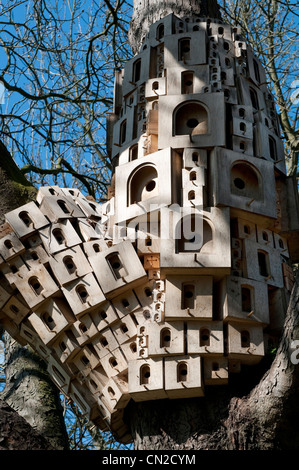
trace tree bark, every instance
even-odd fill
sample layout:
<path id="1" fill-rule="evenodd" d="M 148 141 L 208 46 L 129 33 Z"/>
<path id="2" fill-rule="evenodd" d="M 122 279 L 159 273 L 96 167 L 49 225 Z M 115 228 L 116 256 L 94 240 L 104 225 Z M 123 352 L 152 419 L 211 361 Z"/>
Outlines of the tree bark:
<path id="1" fill-rule="evenodd" d="M 220 387 L 210 386 L 206 397 L 183 400 L 168 400 L 140 403 L 131 402 L 127 410 L 127 418 L 130 424 L 136 450 L 164 449 L 190 450 L 297 450 L 299 445 L 299 433 L 298 429 L 299 411 L 298 396 L 299 382 L 298 365 L 292 363 L 291 359 L 294 349 L 292 342 L 299 339 L 299 283 L 297 278 L 292 294 L 285 322 L 283 335 L 275 358 L 271 364 L 267 357 L 256 367 L 244 367 L 241 373 L 231 380 L 228 386 Z"/>
<path id="2" fill-rule="evenodd" d="M 34 428 L 36 434 L 40 433 L 41 443 L 46 439 L 54 449 L 67 449 L 67 435 L 63 418 L 62 408 L 59 399 L 59 393 L 46 371 L 45 365 L 35 353 L 26 347 L 20 347 L 6 332 L 4 336 L 6 345 L 6 383 L 5 388 L 1 395 L 2 399 Z M 4 214 L 34 199 L 37 191 L 22 174 L 4 145 L 0 141 L 0 224 L 0 237 L 5 235 L 7 228 L 4 222 Z M 5 422 L 0 421 L 0 436 L 6 436 L 8 429 Z M 10 449 L 15 445 L 15 438 L 5 438 Z M 17 416 L 14 412 L 10 418 L 13 424 Z M 32 440 L 32 444 L 36 441 Z"/>
<path id="3" fill-rule="evenodd" d="M 7 359 L 6 374 L 6 383 L 5 388 L 2 394 L 2 399 L 30 424 L 39 434 L 47 439 L 56 450 L 63 450 L 67 449 L 67 436 L 64 423 L 62 406 L 59 397 L 59 393 L 50 378 L 46 370 L 46 366 L 42 360 L 28 347 L 22 347 L 7 334 L 5 334 L 6 339 L 5 343 Z"/>
<path id="4" fill-rule="evenodd" d="M 0 140 L 0 223 L 4 223 L 4 214 L 34 199 L 37 191 L 24 176 L 21 172 L 8 151 Z"/>
<path id="5" fill-rule="evenodd" d="M 23 418 L 4 402 L 0 399 L 0 450 L 55 450 L 51 445 L 47 439 L 42 436 L 29 425 L 24 418 Z"/>

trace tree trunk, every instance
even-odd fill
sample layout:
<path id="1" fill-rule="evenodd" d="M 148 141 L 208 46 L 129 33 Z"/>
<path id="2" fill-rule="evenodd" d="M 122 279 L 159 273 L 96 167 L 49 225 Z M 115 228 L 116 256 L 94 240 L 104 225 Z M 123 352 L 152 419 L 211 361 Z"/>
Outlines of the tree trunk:
<path id="1" fill-rule="evenodd" d="M 0 450 L 55 450 L 51 445 L 48 440 L 43 437 L 28 424 L 24 418 L 23 418 L 4 402 L 0 399 Z"/>
<path id="2" fill-rule="evenodd" d="M 36 354 L 28 348 L 19 346 L 9 335 L 5 333 L 6 353 L 6 385 L 1 397 L 6 403 L 29 423 L 35 430 L 36 434 L 40 433 L 40 439 L 45 447 L 46 438 L 54 449 L 67 449 L 67 436 L 58 391 L 51 381 L 44 364 Z M 22 174 L 4 145 L 0 141 L 0 220 L 3 225 L 0 228 L 0 237 L 6 235 L 6 226 L 4 222 L 4 214 L 34 199 L 36 194 L 36 189 L 26 179 Z M 8 431 L 5 421 L 0 421 L 0 436 L 5 436 Z M 4 440 L 9 448 L 13 448 L 16 440 L 4 437 Z M 10 418 L 14 424 L 17 415 L 13 413 Z M 8 407 L 5 413 L 9 413 Z M 28 442 L 34 443 L 34 439 Z"/>
<path id="3" fill-rule="evenodd" d="M 295 347 L 292 343 L 299 339 L 299 284 L 297 279 L 289 305 L 284 328 L 284 333 L 274 361 L 269 365 L 269 358 L 265 358 L 258 366 L 243 368 L 242 373 L 230 381 L 229 387 L 210 387 L 207 397 L 183 400 L 168 400 L 140 403 L 131 402 L 127 412 L 136 449 L 141 450 L 164 449 L 191 450 L 297 450 L 299 445 L 299 435 L 297 424 L 299 419 L 298 390 L 299 382 L 298 365 L 291 362 L 297 362 Z"/>
<path id="4" fill-rule="evenodd" d="M 57 390 L 46 371 L 46 367 L 43 361 L 28 347 L 22 347 L 7 334 L 5 334 L 6 338 L 5 344 L 7 359 L 6 361 L 7 365 L 5 370 L 6 376 L 6 383 L 5 388 L 2 394 L 2 399 L 30 424 L 32 428 L 36 430 L 50 442 L 53 448 L 62 450 L 67 448 L 67 439 L 63 416 L 62 406 L 59 399 L 59 394 Z"/>

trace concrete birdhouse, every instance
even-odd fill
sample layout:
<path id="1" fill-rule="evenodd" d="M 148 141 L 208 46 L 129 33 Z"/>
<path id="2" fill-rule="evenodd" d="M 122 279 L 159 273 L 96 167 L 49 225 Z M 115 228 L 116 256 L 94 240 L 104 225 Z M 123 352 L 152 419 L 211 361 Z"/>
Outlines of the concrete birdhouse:
<path id="1" fill-rule="evenodd" d="M 219 21 L 193 16 L 181 18 L 171 13 L 149 26 L 147 21 L 141 26 L 148 29 L 139 51 L 115 76 L 114 111 L 107 116 L 107 150 L 115 168 L 112 183 L 104 203 L 93 201 L 75 188 L 43 187 L 38 190 L 37 199 L 6 214 L 6 221 L 10 228 L 0 239 L 0 322 L 18 342 L 30 344 L 47 363 L 49 373 L 61 391 L 76 402 L 85 416 L 103 430 L 110 429 L 124 443 L 131 439 L 124 420 L 124 411 L 131 399 L 137 402 L 164 399 L 184 399 L 207 396 L 211 386 L 226 386 L 232 373 L 236 377 L 244 365 L 254 367 L 265 355 L 268 335 L 277 342 L 282 329 L 288 301 L 294 281 L 291 264 L 299 261 L 297 237 L 299 204 L 297 190 L 286 176 L 284 153 L 274 101 L 265 84 L 265 71 L 238 29 Z"/>

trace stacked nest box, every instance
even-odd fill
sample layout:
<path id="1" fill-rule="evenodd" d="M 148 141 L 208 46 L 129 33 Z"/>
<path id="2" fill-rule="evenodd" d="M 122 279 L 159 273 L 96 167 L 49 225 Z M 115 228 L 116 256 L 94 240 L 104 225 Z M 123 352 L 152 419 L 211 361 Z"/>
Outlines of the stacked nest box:
<path id="1" fill-rule="evenodd" d="M 84 415 L 103 430 L 111 429 L 119 441 L 129 442 L 131 437 L 123 416 L 130 399 L 137 401 L 201 397 L 214 385 L 226 385 L 231 374 L 239 373 L 243 365 L 255 366 L 263 358 L 268 347 L 277 344 L 294 280 L 291 265 L 298 255 L 292 248 L 297 237 L 298 213 L 290 213 L 289 200 L 297 200 L 297 195 L 286 175 L 284 153 L 274 101 L 267 87 L 264 70 L 237 28 L 212 20 L 193 17 L 183 19 L 171 14 L 151 26 L 141 50 L 116 77 L 114 109 L 107 119 L 107 148 L 116 168 L 108 201 L 101 205 L 74 188 L 40 187 L 36 200 L 5 214 L 9 230 L 0 240 L 1 265 L 0 322 L 19 343 L 31 345 L 48 365 L 48 371 L 61 391 L 77 403 Z"/>

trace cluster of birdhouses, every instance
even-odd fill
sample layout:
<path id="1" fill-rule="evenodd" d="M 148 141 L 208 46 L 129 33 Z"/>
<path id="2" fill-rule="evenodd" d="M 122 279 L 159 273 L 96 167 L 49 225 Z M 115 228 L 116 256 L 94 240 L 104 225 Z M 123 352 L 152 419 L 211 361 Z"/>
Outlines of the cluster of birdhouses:
<path id="1" fill-rule="evenodd" d="M 1 264 L 0 319 L 7 331 L 22 344 L 29 343 L 47 362 L 50 375 L 63 393 L 75 401 L 85 415 L 102 429 L 111 429 L 120 441 L 126 442 L 131 439 L 124 418 L 124 410 L 131 399 L 137 402 L 149 400 L 200 397 L 207 393 L 210 386 L 228 384 L 230 374 L 239 372 L 243 366 L 254 366 L 263 358 L 269 345 L 277 340 L 282 328 L 293 280 L 291 262 L 293 255 L 288 242 L 291 225 L 287 201 L 292 198 L 285 169 L 283 147 L 273 99 L 267 87 L 264 69 L 236 28 L 204 17 L 179 18 L 172 14 L 152 25 L 139 54 L 127 62 L 123 71 L 116 74 L 114 108 L 107 120 L 108 150 L 116 168 L 107 203 L 99 204 L 74 189 L 64 189 L 56 186 L 39 188 L 36 200 L 6 214 L 6 221 L 11 229 L 0 241 Z"/>

